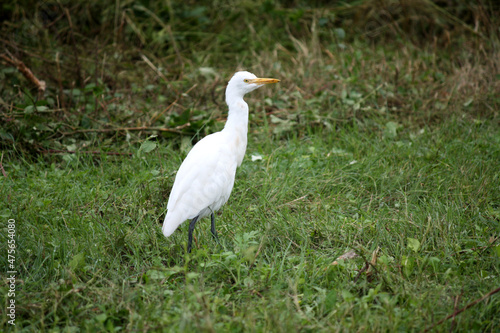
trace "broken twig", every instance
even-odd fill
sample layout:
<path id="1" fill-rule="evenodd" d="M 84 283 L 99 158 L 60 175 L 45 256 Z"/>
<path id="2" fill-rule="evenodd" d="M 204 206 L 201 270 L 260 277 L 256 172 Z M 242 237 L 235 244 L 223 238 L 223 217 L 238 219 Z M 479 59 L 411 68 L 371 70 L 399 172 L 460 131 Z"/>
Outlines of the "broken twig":
<path id="1" fill-rule="evenodd" d="M 491 296 L 496 293 L 500 292 L 500 287 L 497 288 L 489 292 L 480 298 L 475 300 L 464 307 L 458 310 L 456 310 L 451 314 L 437 322 L 433 324 L 429 327 L 427 328 L 423 331 L 424 333 L 429 331 L 451 318 L 453 318 L 457 315 L 465 311 L 480 302 Z"/>
<path id="2" fill-rule="evenodd" d="M 11 65 L 16 67 L 29 81 L 35 85 L 40 93 L 44 92 L 46 88 L 46 84 L 44 80 L 39 80 L 33 73 L 22 61 L 18 59 L 14 56 L 6 49 L 4 54 L 0 54 L 0 58 L 1 58 Z"/>
<path id="3" fill-rule="evenodd" d="M 69 135 L 78 133 L 97 132 L 108 132 L 131 131 L 153 131 L 168 132 L 180 134 L 184 134 L 180 129 L 190 126 L 190 122 L 180 126 L 175 127 L 174 129 L 157 127 L 136 127 L 114 128 L 108 128 L 84 129 L 76 130 L 72 132 L 65 132 L 61 134 L 65 135 Z"/>
<path id="4" fill-rule="evenodd" d="M 60 150 L 48 149 L 48 150 L 41 151 L 46 154 L 55 154 L 59 153 L 74 154 L 78 153 L 89 154 L 93 154 L 98 155 L 102 154 L 111 155 L 125 155 L 130 156 L 134 155 L 131 153 L 111 152 L 91 151 L 76 151 L 64 150 Z"/>

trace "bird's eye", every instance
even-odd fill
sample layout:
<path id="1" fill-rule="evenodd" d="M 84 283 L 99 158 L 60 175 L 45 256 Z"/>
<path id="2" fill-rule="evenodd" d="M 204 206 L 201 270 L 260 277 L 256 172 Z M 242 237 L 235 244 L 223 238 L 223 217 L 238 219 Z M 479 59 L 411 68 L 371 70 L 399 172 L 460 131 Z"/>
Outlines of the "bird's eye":
<path id="1" fill-rule="evenodd" d="M 245 84 L 246 83 L 249 83 L 249 79 L 244 79 Z"/>

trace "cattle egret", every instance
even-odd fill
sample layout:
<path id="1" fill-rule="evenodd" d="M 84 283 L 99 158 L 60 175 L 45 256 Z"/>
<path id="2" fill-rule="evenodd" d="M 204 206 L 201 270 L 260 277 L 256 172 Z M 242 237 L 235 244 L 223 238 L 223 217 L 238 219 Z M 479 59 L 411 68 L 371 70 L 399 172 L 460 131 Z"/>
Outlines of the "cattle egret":
<path id="1" fill-rule="evenodd" d="M 226 102 L 229 108 L 227 121 L 222 131 L 208 135 L 197 143 L 190 151 L 178 170 L 167 206 L 167 213 L 163 224 L 162 231 L 165 237 L 169 237 L 184 221 L 190 219 L 188 235 L 188 252 L 191 252 L 193 230 L 197 221 L 211 214 L 211 230 L 213 237 L 217 240 L 214 212 L 227 202 L 233 188 L 237 166 L 241 165 L 246 150 L 249 112 L 248 104 L 243 99 L 244 95 L 266 84 L 276 83 L 280 80 L 269 78 L 257 78 L 254 74 L 244 71 L 239 71 L 231 78 L 226 89 Z"/>

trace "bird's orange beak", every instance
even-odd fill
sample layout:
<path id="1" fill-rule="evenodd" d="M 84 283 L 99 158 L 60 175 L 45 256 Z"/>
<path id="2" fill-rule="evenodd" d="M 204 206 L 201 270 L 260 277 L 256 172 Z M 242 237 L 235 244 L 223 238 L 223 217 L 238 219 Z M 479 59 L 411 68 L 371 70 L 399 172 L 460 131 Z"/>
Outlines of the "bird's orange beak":
<path id="1" fill-rule="evenodd" d="M 257 79 L 253 79 L 249 80 L 249 83 L 262 84 L 267 84 L 276 83 L 280 82 L 280 80 L 272 78 L 255 78 Z"/>

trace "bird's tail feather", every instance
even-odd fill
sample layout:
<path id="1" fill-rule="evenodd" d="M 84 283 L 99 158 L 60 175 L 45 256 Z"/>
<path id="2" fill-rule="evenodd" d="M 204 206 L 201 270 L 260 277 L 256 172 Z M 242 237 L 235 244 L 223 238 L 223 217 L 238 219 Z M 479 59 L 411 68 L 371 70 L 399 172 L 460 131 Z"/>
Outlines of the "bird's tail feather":
<path id="1" fill-rule="evenodd" d="M 181 220 L 180 216 L 178 216 L 178 214 L 167 212 L 162 228 L 162 231 L 165 237 L 169 237 L 179 226 L 185 220 Z"/>

